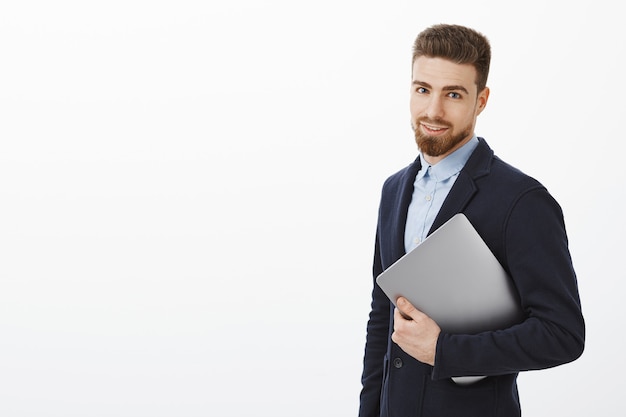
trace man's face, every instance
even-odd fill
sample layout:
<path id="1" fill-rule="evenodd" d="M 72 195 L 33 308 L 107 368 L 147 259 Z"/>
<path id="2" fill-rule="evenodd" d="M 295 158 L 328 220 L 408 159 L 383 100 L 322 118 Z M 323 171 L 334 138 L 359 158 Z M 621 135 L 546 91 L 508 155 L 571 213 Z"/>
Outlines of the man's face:
<path id="1" fill-rule="evenodd" d="M 439 161 L 469 141 L 473 134 L 477 116 L 485 108 L 489 93 L 488 87 L 478 93 L 476 82 L 476 70 L 471 64 L 457 64 L 441 58 L 434 58 L 422 56 L 416 59 L 413 65 L 410 104 L 411 120 L 417 144 L 429 163 L 433 164 Z"/>

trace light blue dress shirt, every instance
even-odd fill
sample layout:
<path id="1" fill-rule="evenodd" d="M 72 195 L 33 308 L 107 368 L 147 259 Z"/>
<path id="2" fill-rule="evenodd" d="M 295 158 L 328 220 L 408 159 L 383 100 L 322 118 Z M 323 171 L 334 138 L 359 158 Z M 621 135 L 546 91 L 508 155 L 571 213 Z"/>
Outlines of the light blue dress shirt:
<path id="1" fill-rule="evenodd" d="M 412 199 L 408 209 L 404 240 L 407 253 L 419 245 L 426 237 L 444 201 L 457 178 L 459 173 L 478 144 L 478 140 L 475 134 L 470 141 L 434 165 L 429 165 L 420 152 L 421 168 L 415 177 Z"/>

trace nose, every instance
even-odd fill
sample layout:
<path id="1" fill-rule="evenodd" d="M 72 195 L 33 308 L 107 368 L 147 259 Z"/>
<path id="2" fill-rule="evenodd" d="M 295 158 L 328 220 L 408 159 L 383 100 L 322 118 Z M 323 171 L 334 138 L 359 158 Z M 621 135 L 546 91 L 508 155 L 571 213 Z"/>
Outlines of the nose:
<path id="1" fill-rule="evenodd" d="M 430 96 L 427 106 L 425 110 L 426 116 L 430 119 L 442 119 L 444 115 L 444 111 L 442 99 L 436 96 Z"/>

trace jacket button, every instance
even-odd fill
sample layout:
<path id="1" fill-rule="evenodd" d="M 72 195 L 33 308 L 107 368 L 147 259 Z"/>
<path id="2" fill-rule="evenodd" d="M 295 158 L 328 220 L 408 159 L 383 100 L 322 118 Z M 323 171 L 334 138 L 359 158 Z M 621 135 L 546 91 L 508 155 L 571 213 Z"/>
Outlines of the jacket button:
<path id="1" fill-rule="evenodd" d="M 394 367 L 399 369 L 400 368 L 403 366 L 403 362 L 401 358 L 395 358 L 393 362 Z"/>

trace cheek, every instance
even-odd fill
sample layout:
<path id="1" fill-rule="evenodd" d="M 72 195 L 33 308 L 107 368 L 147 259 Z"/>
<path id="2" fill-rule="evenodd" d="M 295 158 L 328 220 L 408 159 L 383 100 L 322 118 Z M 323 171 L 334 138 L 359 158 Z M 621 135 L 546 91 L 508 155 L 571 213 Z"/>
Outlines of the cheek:
<path id="1" fill-rule="evenodd" d="M 466 111 L 460 111 L 448 113 L 448 120 L 458 127 L 464 127 L 473 122 L 474 117 L 473 113 Z"/>

